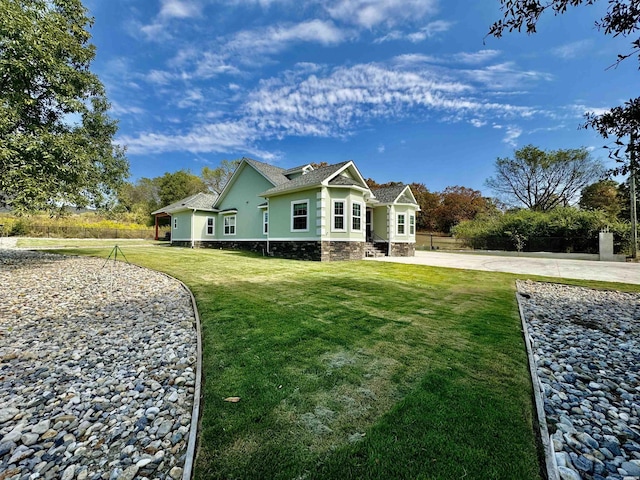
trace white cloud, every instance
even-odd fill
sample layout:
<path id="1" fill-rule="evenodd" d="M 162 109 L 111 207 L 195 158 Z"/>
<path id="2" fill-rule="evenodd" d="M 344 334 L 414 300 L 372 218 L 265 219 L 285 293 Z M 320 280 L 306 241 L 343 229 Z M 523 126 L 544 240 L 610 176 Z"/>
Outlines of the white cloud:
<path id="1" fill-rule="evenodd" d="M 416 21 L 436 12 L 438 0 L 338 0 L 328 2 L 325 8 L 332 18 L 369 29 L 382 24 L 392 26 L 408 20 Z"/>
<path id="2" fill-rule="evenodd" d="M 200 78 L 211 78 L 223 74 L 233 74 L 237 75 L 241 73 L 241 66 L 254 65 L 262 65 L 269 61 L 269 56 L 279 53 L 301 43 L 314 43 L 322 45 L 333 45 L 341 43 L 347 38 L 347 34 L 336 26 L 330 21 L 312 20 L 296 24 L 281 24 L 259 29 L 241 31 L 226 39 L 221 39 L 219 44 L 199 52 L 189 49 L 181 50 L 172 61 L 175 66 L 185 67 L 189 63 L 193 63 L 193 74 Z M 300 70 L 308 70 L 312 68 L 319 68 L 314 63 L 299 63 Z"/>
<path id="3" fill-rule="evenodd" d="M 158 16 L 162 19 L 167 19 L 178 18 L 182 19 L 187 18 L 193 18 L 201 14 L 201 8 L 199 4 L 195 2 L 183 0 L 161 0 L 162 5 Z"/>
<path id="4" fill-rule="evenodd" d="M 415 32 L 410 33 L 406 33 L 399 30 L 393 30 L 385 35 L 374 40 L 374 43 L 385 43 L 383 42 L 402 40 L 409 41 L 413 43 L 418 43 L 430 38 L 435 37 L 437 34 L 447 32 L 455 23 L 441 20 L 437 20 L 429 23 L 426 26 Z"/>
<path id="5" fill-rule="evenodd" d="M 506 131 L 505 136 L 502 141 L 510 146 L 515 148 L 517 145 L 517 141 L 523 132 L 521 128 L 513 125 L 507 125 L 505 129 Z"/>
<path id="6" fill-rule="evenodd" d="M 577 57 L 587 53 L 590 49 L 593 43 L 591 40 L 582 40 L 565 44 L 552 49 L 551 52 L 554 55 L 564 59 L 569 59 Z"/>
<path id="7" fill-rule="evenodd" d="M 440 59 L 433 56 L 421 54 L 403 54 L 393 58 L 392 61 L 396 64 L 400 66 L 407 67 L 412 67 L 422 65 L 428 63 L 440 63 Z"/>
<path id="8" fill-rule="evenodd" d="M 454 23 L 441 20 L 437 20 L 428 24 L 417 32 L 412 33 L 407 35 L 407 39 L 412 42 L 415 43 L 421 42 L 428 38 L 433 38 L 436 34 L 446 32 L 452 27 Z"/>
<path id="9" fill-rule="evenodd" d="M 204 98 L 204 97 L 200 89 L 196 88 L 195 89 L 187 90 L 182 98 L 175 103 L 180 108 L 186 108 L 194 106 L 200 103 Z"/>
<path id="10" fill-rule="evenodd" d="M 342 42 L 345 38 L 345 33 L 330 22 L 315 20 L 290 25 L 279 25 L 257 30 L 247 30 L 239 32 L 228 42 L 224 45 L 223 50 L 238 53 L 245 52 L 249 54 L 258 55 L 266 53 L 276 53 L 286 49 L 290 44 L 303 42 L 318 43 L 324 45 L 330 45 Z"/>
<path id="11" fill-rule="evenodd" d="M 223 122 L 206 124 L 197 126 L 187 133 L 170 134 L 147 132 L 141 134 L 136 137 L 126 136 L 118 138 L 118 143 L 127 145 L 127 152 L 133 155 L 140 154 L 159 153 L 175 151 L 187 151 L 191 153 L 198 153 L 213 152 L 217 153 L 244 152 L 250 155 L 254 155 L 266 160 L 273 160 L 277 158 L 276 154 L 251 146 L 258 135 L 254 126 L 242 121 Z"/>
<path id="12" fill-rule="evenodd" d="M 186 19 L 198 17 L 201 13 L 201 5 L 194 1 L 182 0 L 161 0 L 161 7 L 159 13 L 150 24 L 144 25 L 136 25 L 133 27 L 143 33 L 147 40 L 159 42 L 166 41 L 172 38 L 168 30 L 169 23 L 174 19 Z M 137 33 L 135 30 L 131 33 Z"/>
<path id="13" fill-rule="evenodd" d="M 500 55 L 502 51 L 496 50 L 486 49 L 471 53 L 465 52 L 461 52 L 453 55 L 453 60 L 460 63 L 467 64 L 475 64 L 484 63 Z"/>
<path id="14" fill-rule="evenodd" d="M 462 71 L 465 76 L 471 80 L 482 84 L 488 88 L 498 90 L 509 90 L 521 88 L 524 83 L 529 82 L 550 81 L 554 77 L 548 73 L 531 70 L 522 70 L 518 68 L 514 62 L 505 62 L 498 64 L 490 65 L 486 67 L 478 69 L 471 69 Z"/>
<path id="15" fill-rule="evenodd" d="M 139 107 L 132 105 L 123 105 L 116 101 L 111 100 L 111 105 L 110 112 L 117 116 L 130 115 L 140 115 L 145 113 L 145 110 Z"/>
<path id="16" fill-rule="evenodd" d="M 383 144 L 380 144 L 379 146 L 378 144 L 377 151 L 381 154 L 385 152 L 385 146 Z"/>
<path id="17" fill-rule="evenodd" d="M 375 63 L 336 68 L 328 72 L 323 68 L 316 69 L 314 65 L 302 65 L 299 72 L 287 71 L 276 77 L 262 80 L 254 90 L 239 94 L 237 85 L 227 84 L 233 92 L 228 109 L 201 112 L 200 118 L 208 118 L 207 123 L 197 126 L 186 132 L 163 133 L 145 132 L 136 137 L 124 137 L 118 141 L 128 144 L 130 154 L 150 153 L 185 150 L 191 152 L 245 152 L 265 159 L 274 158 L 260 147 L 261 142 L 293 136 L 306 137 L 311 136 L 341 138 L 352 134 L 357 128 L 379 119 L 390 121 L 409 118 L 418 122 L 428 117 L 447 122 L 466 122 L 478 128 L 493 120 L 493 128 L 505 129 L 504 143 L 515 145 L 523 130 L 510 124 L 515 120 L 543 113 L 533 108 L 505 103 L 487 101 L 483 93 L 469 83 L 454 78 L 464 78 L 466 70 L 450 70 L 419 63 L 403 68 L 392 62 L 391 66 Z M 203 91 L 192 89 L 177 104 L 185 107 L 201 103 L 204 99 Z M 160 73 L 155 73 L 159 81 L 165 77 Z M 501 120 L 508 126 L 502 127 Z"/>

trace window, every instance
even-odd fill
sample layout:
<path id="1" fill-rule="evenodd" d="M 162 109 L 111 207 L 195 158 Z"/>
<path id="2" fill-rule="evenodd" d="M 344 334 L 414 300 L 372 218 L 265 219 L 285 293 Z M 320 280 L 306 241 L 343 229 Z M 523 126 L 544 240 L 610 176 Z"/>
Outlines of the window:
<path id="1" fill-rule="evenodd" d="M 264 234 L 268 234 L 268 212 L 266 211 L 264 212 L 263 213 L 263 232 Z"/>
<path id="2" fill-rule="evenodd" d="M 236 231 L 236 216 L 234 215 L 232 216 L 228 216 L 224 217 L 224 235 L 235 235 Z"/>
<path id="3" fill-rule="evenodd" d="M 206 232 L 207 235 L 213 236 L 215 231 L 215 219 L 212 217 L 207 217 Z"/>
<path id="4" fill-rule="evenodd" d="M 292 231 L 308 231 L 308 201 L 299 201 L 297 202 L 292 202 Z"/>
<path id="5" fill-rule="evenodd" d="M 345 201 L 334 201 L 333 206 L 333 230 L 340 230 L 345 231 Z"/>
<path id="6" fill-rule="evenodd" d="M 409 218 L 409 233 L 410 235 L 414 235 L 415 233 L 415 217 L 414 215 L 410 215 Z"/>
<path id="7" fill-rule="evenodd" d="M 173 224 L 173 228 L 176 229 L 177 229 L 178 225 L 178 219 L 176 218 L 174 218 Z"/>
<path id="8" fill-rule="evenodd" d="M 361 230 L 362 219 L 361 218 L 362 207 L 360 203 L 353 203 L 352 208 L 352 230 L 359 231 Z"/>
<path id="9" fill-rule="evenodd" d="M 403 214 L 398 214 L 397 217 L 397 234 L 400 235 L 404 235 L 405 233 L 405 215 Z"/>

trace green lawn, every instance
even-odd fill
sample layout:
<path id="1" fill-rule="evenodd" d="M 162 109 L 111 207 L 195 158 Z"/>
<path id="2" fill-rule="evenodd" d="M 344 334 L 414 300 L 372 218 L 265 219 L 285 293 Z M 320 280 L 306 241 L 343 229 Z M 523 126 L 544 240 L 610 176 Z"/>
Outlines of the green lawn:
<path id="1" fill-rule="evenodd" d="M 154 240 L 136 239 L 89 239 L 67 238 L 18 238 L 17 243 L 17 247 L 26 248 L 75 248 L 98 247 L 112 247 L 116 245 L 122 246 L 143 245 L 155 245 L 163 243 Z M 169 242 L 163 242 L 166 244 Z"/>
<path id="2" fill-rule="evenodd" d="M 203 330 L 204 401 L 195 478 L 244 479 L 541 479 L 537 447 L 532 421 L 531 389 L 517 308 L 513 275 L 372 262 L 315 263 L 275 259 L 228 251 L 124 247 L 128 260 L 170 274 L 187 283 L 197 299 Z M 76 253 L 107 255 L 109 250 L 84 250 Z M 242 397 L 238 404 L 223 401 L 229 395 Z"/>

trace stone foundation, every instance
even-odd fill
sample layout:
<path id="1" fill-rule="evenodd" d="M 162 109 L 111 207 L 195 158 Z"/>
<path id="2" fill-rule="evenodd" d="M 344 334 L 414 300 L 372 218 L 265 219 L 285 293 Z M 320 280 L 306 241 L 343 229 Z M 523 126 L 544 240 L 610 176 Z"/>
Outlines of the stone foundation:
<path id="1" fill-rule="evenodd" d="M 171 242 L 171 246 L 182 247 L 190 248 L 191 246 L 191 241 L 174 241 L 172 240 Z"/>
<path id="2" fill-rule="evenodd" d="M 194 241 L 194 248 L 208 248 L 252 251 L 260 254 L 291 259 L 314 261 L 336 261 L 359 260 L 363 259 L 365 254 L 365 242 L 329 241 L 235 241 L 231 240 L 215 241 L 205 241 Z M 415 244 L 393 243 L 391 247 L 393 256 L 412 256 L 415 252 Z M 191 241 L 172 241 L 171 246 L 191 247 Z"/>
<path id="3" fill-rule="evenodd" d="M 269 241 L 269 254 L 276 257 L 292 259 L 315 261 L 319 261 L 323 260 L 321 246 L 321 242 L 317 241 Z"/>
<path id="4" fill-rule="evenodd" d="M 321 260 L 326 261 L 362 260 L 364 257 L 365 246 L 364 242 L 352 242 L 330 241 L 322 242 L 322 249 Z"/>
<path id="5" fill-rule="evenodd" d="M 402 257 L 415 256 L 415 243 L 391 243 L 390 252 L 390 256 Z"/>
<path id="6" fill-rule="evenodd" d="M 229 250 L 240 250 L 256 252 L 263 255 L 267 255 L 267 250 L 266 241 L 236 241 L 232 240 L 218 241 L 210 241 L 207 240 L 203 241 L 197 241 L 193 243 L 196 248 L 207 248 Z"/>

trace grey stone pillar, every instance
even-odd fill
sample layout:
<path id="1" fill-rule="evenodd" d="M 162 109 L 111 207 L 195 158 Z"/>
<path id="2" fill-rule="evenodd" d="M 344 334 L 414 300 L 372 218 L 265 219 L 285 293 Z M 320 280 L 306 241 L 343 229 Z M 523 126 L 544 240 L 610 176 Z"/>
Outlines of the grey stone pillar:
<path id="1" fill-rule="evenodd" d="M 613 233 L 606 231 L 601 231 L 599 234 L 599 256 L 600 261 L 615 261 L 613 247 Z"/>

